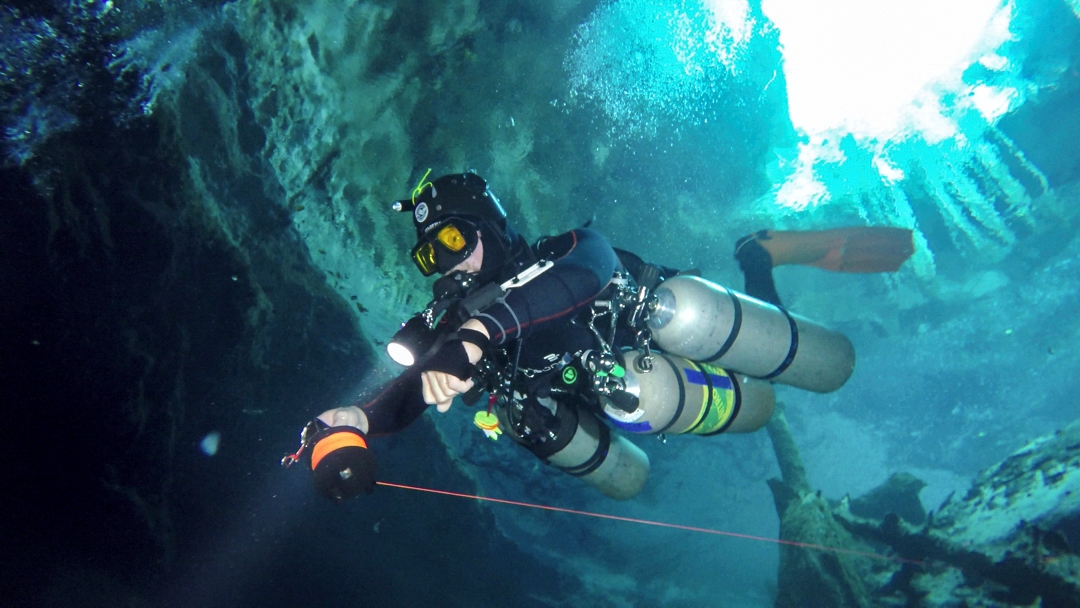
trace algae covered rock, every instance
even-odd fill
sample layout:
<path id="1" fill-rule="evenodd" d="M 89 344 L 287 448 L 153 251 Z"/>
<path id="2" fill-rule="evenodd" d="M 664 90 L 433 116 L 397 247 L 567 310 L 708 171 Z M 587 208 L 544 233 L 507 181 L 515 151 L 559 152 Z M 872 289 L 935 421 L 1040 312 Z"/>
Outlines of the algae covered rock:
<path id="1" fill-rule="evenodd" d="M 979 473 L 966 495 L 950 497 L 937 511 L 926 516 L 917 495 L 925 484 L 910 474 L 898 473 L 862 497 L 831 504 L 811 490 L 781 409 L 768 427 L 784 478 L 769 480 L 781 521 L 781 555 L 776 606 L 929 606 L 935 607 L 1080 606 L 1080 558 L 1076 551 L 1080 528 L 1080 421 L 1030 443 L 1000 463 Z"/>
<path id="2" fill-rule="evenodd" d="M 852 514 L 862 517 L 870 517 L 883 518 L 890 513 L 895 514 L 905 521 L 912 524 L 920 524 L 926 521 L 926 512 L 919 498 L 919 492 L 926 486 L 925 482 L 908 473 L 894 473 L 882 484 L 864 495 L 850 501 L 849 507 Z"/>
<path id="3" fill-rule="evenodd" d="M 831 547 L 849 547 L 859 544 L 832 516 L 832 507 L 820 494 L 812 491 L 806 479 L 806 474 L 789 428 L 782 403 L 777 403 L 774 415 L 767 428 L 779 461 L 783 479 L 769 479 L 780 521 L 780 538 L 786 542 Z M 791 544 L 781 545 L 776 606 L 825 607 L 863 606 L 869 603 L 868 587 L 869 559 L 849 552 L 822 552 Z"/>

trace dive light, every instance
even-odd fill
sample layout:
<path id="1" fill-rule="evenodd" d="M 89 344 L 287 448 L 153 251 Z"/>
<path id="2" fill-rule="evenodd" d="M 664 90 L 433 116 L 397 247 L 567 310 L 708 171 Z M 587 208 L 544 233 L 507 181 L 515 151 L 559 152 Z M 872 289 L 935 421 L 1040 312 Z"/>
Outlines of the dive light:
<path id="1" fill-rule="evenodd" d="M 424 313 L 418 313 L 405 322 L 387 345 L 387 352 L 392 359 L 401 365 L 409 367 L 429 353 L 436 345 L 440 333 L 430 328 L 425 317 Z"/>
<path id="2" fill-rule="evenodd" d="M 475 288 L 476 276 L 465 272 L 455 272 L 436 281 L 433 287 L 435 299 L 426 310 L 416 314 L 405 322 L 387 345 L 387 352 L 394 361 L 408 368 L 433 353 L 447 339 L 448 335 L 462 323 L 502 297 L 510 290 L 524 285 L 553 267 L 553 263 L 542 259 L 503 283 L 491 283 Z"/>

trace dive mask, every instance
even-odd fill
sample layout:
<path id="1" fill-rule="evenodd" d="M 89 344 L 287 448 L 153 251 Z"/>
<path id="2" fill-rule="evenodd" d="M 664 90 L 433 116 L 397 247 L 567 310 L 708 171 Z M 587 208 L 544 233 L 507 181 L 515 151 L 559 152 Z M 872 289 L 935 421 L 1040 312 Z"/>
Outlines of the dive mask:
<path id="1" fill-rule="evenodd" d="M 446 273 L 469 257 L 476 249 L 479 239 L 476 225 L 461 218 L 449 218 L 431 227 L 412 250 L 411 258 L 424 276 L 431 276 L 437 272 Z"/>

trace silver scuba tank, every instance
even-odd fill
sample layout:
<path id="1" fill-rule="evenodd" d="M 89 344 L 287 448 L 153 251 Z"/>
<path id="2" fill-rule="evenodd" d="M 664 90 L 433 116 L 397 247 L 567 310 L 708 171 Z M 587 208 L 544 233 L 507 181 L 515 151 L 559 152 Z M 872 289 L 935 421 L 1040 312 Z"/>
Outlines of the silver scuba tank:
<path id="1" fill-rule="evenodd" d="M 682 357 L 654 352 L 650 364 L 644 364 L 645 353 L 638 351 L 623 352 L 627 365 L 622 379 L 626 391 L 635 396 L 637 409 L 628 412 L 607 396 L 600 397 L 605 413 L 619 429 L 635 433 L 660 433 L 712 435 L 727 432 L 752 432 L 766 425 L 773 412 L 775 401 L 772 385 L 766 381 L 739 375 L 708 364 L 691 361 Z"/>
<path id="2" fill-rule="evenodd" d="M 611 498 L 625 500 L 634 497 L 640 492 L 648 478 L 649 462 L 647 455 L 623 436 L 615 434 L 592 415 L 580 413 L 577 431 L 567 446 L 548 458 L 548 462 L 558 467 L 565 472 L 578 477 Z M 597 458 L 601 460 L 594 469 L 592 464 Z M 584 473 L 580 472 L 584 468 L 592 469 Z"/>
<path id="3" fill-rule="evenodd" d="M 611 498 L 625 500 L 632 498 L 640 492 L 647 481 L 650 465 L 647 455 L 639 448 L 623 436 L 615 434 L 592 414 L 554 402 L 550 405 L 555 408 L 559 426 L 551 435 L 550 441 L 540 445 L 532 444 L 516 433 L 514 425 L 509 422 L 505 408 L 496 408 L 496 414 L 501 428 L 516 442 L 523 445 L 543 460 L 568 474 L 579 478 Z"/>
<path id="4" fill-rule="evenodd" d="M 696 361 L 711 363 L 736 372 L 820 393 L 838 390 L 852 374 L 855 358 L 854 348 L 847 337 L 783 309 L 697 277 L 680 275 L 667 280 L 656 289 L 656 303 L 647 320 L 655 344 L 666 352 Z"/>

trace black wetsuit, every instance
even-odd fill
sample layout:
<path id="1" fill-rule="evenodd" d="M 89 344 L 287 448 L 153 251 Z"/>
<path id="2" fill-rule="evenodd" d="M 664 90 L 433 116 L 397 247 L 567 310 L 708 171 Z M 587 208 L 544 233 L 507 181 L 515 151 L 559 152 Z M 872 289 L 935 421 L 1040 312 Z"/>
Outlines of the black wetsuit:
<path id="1" fill-rule="evenodd" d="M 603 293 L 620 264 L 620 258 L 602 235 L 584 227 L 554 237 L 544 238 L 531 247 L 520 246 L 514 262 L 494 282 L 506 281 L 540 258 L 553 261 L 553 267 L 523 286 L 511 290 L 502 299 L 482 310 L 476 317 L 489 332 L 492 349 L 512 349 L 521 376 L 534 379 L 535 389 L 544 390 L 540 385 L 567 353 L 574 355 L 599 345 L 588 327 L 570 322 Z M 360 406 L 368 418 L 370 435 L 398 432 L 416 420 L 428 406 L 423 400 L 420 376 L 424 366 L 420 365 L 410 369 L 389 384 L 372 400 Z"/>
<path id="2" fill-rule="evenodd" d="M 585 351 L 599 347 L 597 339 L 585 324 L 577 321 L 579 314 L 604 294 L 617 269 L 625 269 L 638 284 L 653 288 L 665 279 L 680 273 L 677 269 L 648 264 L 635 254 L 612 248 L 600 233 L 584 228 L 540 240 L 530 248 L 523 241 L 517 245 L 513 260 L 493 282 L 504 282 L 540 259 L 554 261 L 553 267 L 520 288 L 511 289 L 504 298 L 482 310 L 476 317 L 488 330 L 492 349 L 507 349 L 518 371 L 513 389 L 524 395 L 526 403 L 536 404 L 537 397 L 546 397 L 560 366 L 566 363 L 565 354 L 575 358 Z M 378 396 L 363 405 L 357 404 L 367 415 L 370 434 L 387 434 L 402 430 L 418 418 L 428 406 L 423 399 L 420 375 L 425 369 L 418 364 L 387 385 Z M 771 276 L 772 264 L 767 252 L 755 241 L 745 239 L 739 242 L 736 256 L 746 276 L 746 288 L 749 295 L 781 306 Z M 617 334 L 612 346 L 616 348 L 633 344 L 632 336 Z M 543 423 L 551 428 L 570 423 L 564 420 Z M 537 414 L 546 417 L 543 407 L 533 407 Z M 574 409 L 583 404 L 579 398 L 577 403 L 566 403 Z M 542 457 L 546 448 L 532 450 Z"/>

